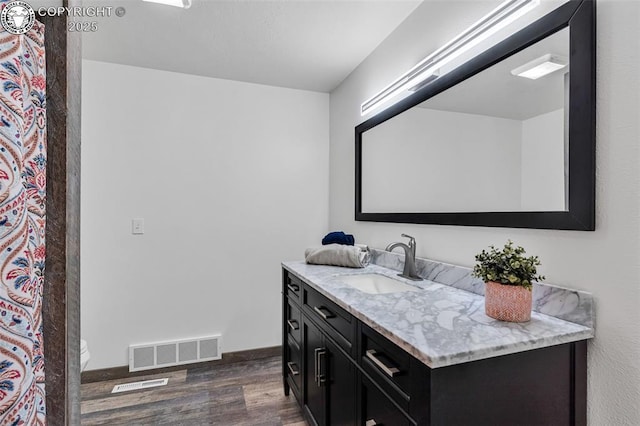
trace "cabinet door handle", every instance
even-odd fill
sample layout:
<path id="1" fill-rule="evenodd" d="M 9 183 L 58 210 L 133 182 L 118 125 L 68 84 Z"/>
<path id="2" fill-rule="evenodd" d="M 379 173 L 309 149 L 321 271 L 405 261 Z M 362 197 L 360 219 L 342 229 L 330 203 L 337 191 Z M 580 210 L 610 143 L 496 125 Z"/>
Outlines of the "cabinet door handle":
<path id="1" fill-rule="evenodd" d="M 315 374 L 315 382 L 318 387 L 322 387 L 326 380 L 325 376 L 322 372 L 322 358 L 326 353 L 326 348 L 314 348 L 314 358 L 315 366 L 314 370 Z"/>
<path id="2" fill-rule="evenodd" d="M 297 367 L 296 363 L 290 362 L 288 362 L 287 365 L 289 370 L 293 376 L 295 376 L 299 375 L 299 371 L 297 368 Z M 294 370 L 294 366 L 296 367 Z"/>
<path id="3" fill-rule="evenodd" d="M 324 356 L 325 356 L 327 352 L 325 348 L 319 348 L 317 353 L 318 355 L 318 387 L 322 387 L 325 384 L 326 380 L 325 367 L 323 362 Z"/>
<path id="4" fill-rule="evenodd" d="M 400 370 L 394 367 L 388 367 L 376 356 L 377 352 L 375 349 L 370 349 L 366 351 L 366 357 L 369 359 L 386 374 L 390 377 L 393 377 L 400 373 Z"/>
<path id="5" fill-rule="evenodd" d="M 330 310 L 323 306 L 320 307 L 314 306 L 314 311 L 315 311 L 326 320 L 335 317 L 335 316 Z M 326 311 L 327 313 L 323 312 Z"/>
<path id="6" fill-rule="evenodd" d="M 294 330 L 294 331 L 299 329 L 299 326 L 298 321 L 294 320 L 287 320 L 287 323 L 292 330 Z"/>
<path id="7" fill-rule="evenodd" d="M 374 419 L 370 419 L 366 421 L 365 426 L 383 426 L 378 424 Z"/>
<path id="8" fill-rule="evenodd" d="M 315 348 L 314 351 L 314 376 L 315 376 L 314 380 L 317 386 L 320 387 L 319 380 L 319 359 L 318 354 L 321 349 L 322 348 Z"/>
<path id="9" fill-rule="evenodd" d="M 290 291 L 295 292 L 297 293 L 299 290 L 299 286 L 296 284 L 288 284 L 287 286 Z"/>

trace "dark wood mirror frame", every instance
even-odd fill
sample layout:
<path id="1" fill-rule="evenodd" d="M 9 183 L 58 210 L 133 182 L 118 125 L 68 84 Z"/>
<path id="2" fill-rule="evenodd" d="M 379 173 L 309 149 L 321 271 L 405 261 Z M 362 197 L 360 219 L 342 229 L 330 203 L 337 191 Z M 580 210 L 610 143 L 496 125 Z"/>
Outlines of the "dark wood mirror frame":
<path id="1" fill-rule="evenodd" d="M 595 227 L 595 177 L 596 83 L 595 72 L 596 27 L 595 0 L 571 0 L 503 41 L 399 102 L 357 126 L 355 130 L 355 221 L 362 221 L 498 227 L 594 231 Z M 367 213 L 362 211 L 362 134 L 372 128 L 448 89 L 567 26 L 570 33 L 569 134 L 568 211 L 503 212 L 399 213 Z"/>

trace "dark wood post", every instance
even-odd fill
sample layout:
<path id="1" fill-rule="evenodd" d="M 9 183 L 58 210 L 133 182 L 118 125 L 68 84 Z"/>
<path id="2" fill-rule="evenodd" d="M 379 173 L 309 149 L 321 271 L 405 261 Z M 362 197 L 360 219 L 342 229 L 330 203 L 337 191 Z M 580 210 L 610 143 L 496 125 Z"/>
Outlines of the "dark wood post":
<path id="1" fill-rule="evenodd" d="M 67 32 L 66 16 L 54 17 L 38 17 L 45 25 L 45 37 L 47 80 L 47 188 L 46 259 L 45 282 L 43 296 L 43 314 L 47 419 L 48 425 L 80 425 L 80 362 L 79 358 L 80 308 L 80 129 L 81 49 L 79 33 Z M 64 5 L 75 6 L 76 0 L 67 0 Z"/>

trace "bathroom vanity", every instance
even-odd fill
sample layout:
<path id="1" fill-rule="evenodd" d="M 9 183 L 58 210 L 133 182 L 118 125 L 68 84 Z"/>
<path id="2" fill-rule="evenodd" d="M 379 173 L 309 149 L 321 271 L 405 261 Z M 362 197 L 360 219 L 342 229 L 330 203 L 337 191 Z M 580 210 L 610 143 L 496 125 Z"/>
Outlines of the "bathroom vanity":
<path id="1" fill-rule="evenodd" d="M 399 255 L 373 250 L 374 263 L 362 269 L 310 265 L 300 262 L 283 262 L 283 375 L 285 394 L 293 393 L 310 424 L 327 425 L 548 425 L 586 425 L 586 340 L 593 337 L 592 298 L 589 294 L 543 285 L 534 288 L 534 311 L 530 322 L 522 324 L 500 322 L 485 316 L 481 282 L 471 277 L 469 269 L 418 258 L 418 272 L 425 280 L 413 283 L 397 276 L 401 264 Z M 364 285 L 369 276 L 388 283 L 390 278 L 408 288 L 371 284 Z"/>

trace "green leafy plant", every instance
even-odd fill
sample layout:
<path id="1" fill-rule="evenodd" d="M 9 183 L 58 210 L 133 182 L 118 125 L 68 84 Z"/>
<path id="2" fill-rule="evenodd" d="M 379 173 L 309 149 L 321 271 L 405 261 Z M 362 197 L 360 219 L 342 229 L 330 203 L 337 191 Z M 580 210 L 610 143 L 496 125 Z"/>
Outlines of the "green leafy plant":
<path id="1" fill-rule="evenodd" d="M 477 263 L 474 267 L 472 275 L 482 279 L 486 282 L 491 281 L 497 282 L 506 285 L 521 286 L 531 290 L 533 281 L 545 280 L 545 277 L 537 274 L 537 266 L 541 265 L 537 256 L 526 257 L 524 248 L 519 246 L 515 247 L 510 239 L 502 250 L 495 248 L 492 244 L 489 251 L 484 250 L 475 256 Z"/>

